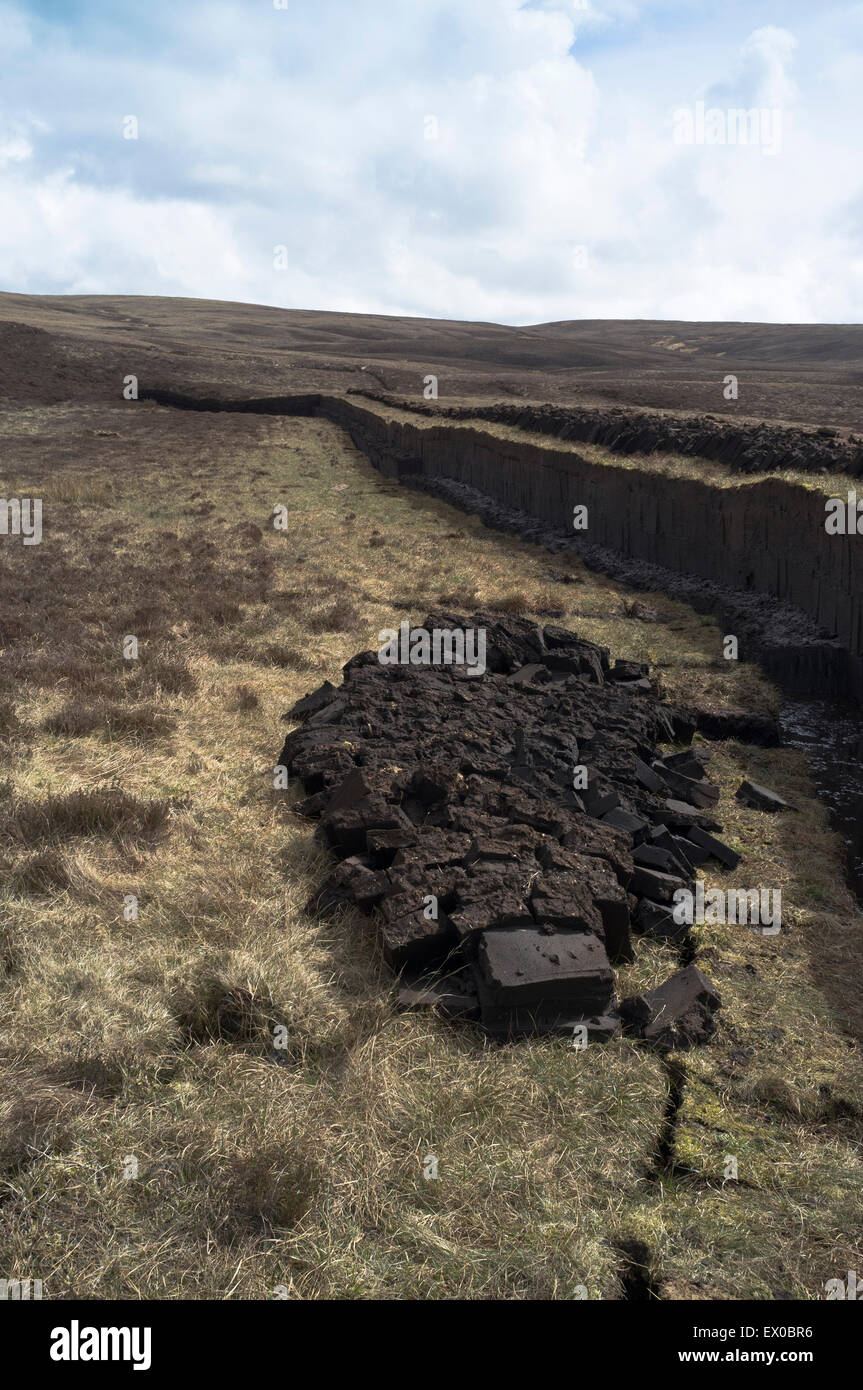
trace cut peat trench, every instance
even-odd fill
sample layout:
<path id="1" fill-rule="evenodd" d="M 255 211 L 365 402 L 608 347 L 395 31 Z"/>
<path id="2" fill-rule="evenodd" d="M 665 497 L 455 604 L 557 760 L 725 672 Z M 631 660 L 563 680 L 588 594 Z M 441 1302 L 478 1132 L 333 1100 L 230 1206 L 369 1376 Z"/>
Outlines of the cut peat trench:
<path id="1" fill-rule="evenodd" d="M 858 436 L 841 437 L 839 430 L 828 428 L 806 429 L 763 422 L 740 424 L 710 416 L 682 416 L 630 408 L 565 406 L 504 403 L 464 406 L 410 402 L 393 395 L 366 390 L 350 392 L 398 409 L 408 409 L 431 418 L 458 421 L 482 420 L 562 440 L 602 445 L 624 455 L 666 452 L 721 463 L 733 471 L 748 474 L 792 469 L 817 473 L 844 472 L 859 476 L 863 471 L 863 440 Z"/>
<path id="2" fill-rule="evenodd" d="M 636 589 L 664 593 L 698 612 L 715 614 L 725 630 L 739 638 L 739 659 L 757 661 L 771 680 L 784 689 L 809 694 L 836 690 L 844 685 L 842 648 L 801 611 L 765 593 L 730 587 L 648 561 L 641 560 L 552 527 L 528 513 L 504 505 L 464 483 L 443 477 L 408 477 L 403 480 L 407 486 L 439 498 L 471 514 L 477 515 L 486 525 L 557 553 L 570 551 L 579 555 L 588 567 Z"/>
<path id="3" fill-rule="evenodd" d="M 688 602 L 714 612 L 723 603 L 736 623 L 735 634 L 778 684 L 801 695 L 863 695 L 863 651 L 858 627 L 863 599 L 863 558 L 824 544 L 823 510 L 818 520 L 818 498 L 775 479 L 763 497 L 751 485 L 744 495 L 709 483 L 590 462 L 546 447 L 503 439 L 457 422 L 421 426 L 409 420 L 428 416 L 421 406 L 400 405 L 404 420 L 388 420 L 357 396 L 336 397 L 322 394 L 243 399 L 191 395 L 156 388 L 141 391 L 140 400 L 186 410 L 322 417 L 344 429 L 354 443 L 384 475 L 441 496 L 496 526 L 555 549 L 576 548 L 593 564 L 630 583 L 662 588 Z M 597 520 L 590 528 L 600 539 L 587 545 L 568 529 L 572 498 L 582 502 L 591 493 Z M 812 592 L 800 587 L 801 567 L 790 559 L 801 554 L 800 523 L 809 527 L 810 564 L 820 577 Z M 803 435 L 799 447 L 810 450 L 813 468 L 836 442 Z M 683 536 L 680 510 L 697 509 L 702 535 Z M 770 555 L 767 518 L 775 511 L 782 522 L 773 545 L 782 547 L 782 554 Z M 841 636 L 830 635 L 822 624 L 822 613 L 835 620 Z M 626 452 L 624 435 L 618 429 L 610 446 Z M 764 446 L 764 436 L 755 430 L 754 458 Z M 635 485 L 648 490 L 635 509 Z M 748 515 L 759 508 L 765 515 L 746 524 Z M 609 524 L 622 511 L 622 524 Z M 857 459 L 859 445 L 847 445 Z"/>
<path id="4" fill-rule="evenodd" d="M 845 843 L 847 883 L 863 905 L 863 715 L 857 702 L 824 697 L 836 693 L 829 673 L 836 675 L 837 644 L 820 632 L 802 613 L 764 595 L 728 590 L 694 576 L 682 575 L 647 562 L 633 561 L 624 555 L 550 531 L 530 515 L 507 508 L 465 486 L 447 479 L 421 480 L 407 478 L 406 484 L 452 503 L 482 519 L 489 526 L 556 551 L 571 549 L 580 554 L 588 566 L 639 590 L 661 591 L 701 612 L 713 612 L 726 628 L 740 637 L 740 658 L 758 661 L 770 679 L 788 692 L 774 733 L 766 720 L 753 719 L 748 727 L 711 727 L 709 719 L 699 723 L 699 730 L 708 737 L 726 736 L 767 746 L 774 743 L 801 749 L 807 754 L 818 795 L 828 808 L 831 823 Z M 809 699 L 802 693 L 813 687 Z"/>
<path id="5" fill-rule="evenodd" d="M 395 456 L 386 421 L 372 421 L 382 438 L 374 436 L 367 421 L 353 425 L 351 401 L 318 393 L 257 399 L 230 399 L 217 394 L 196 396 L 167 389 L 145 389 L 139 399 L 178 409 L 297 416 L 321 416 L 338 424 L 382 473 L 479 516 L 486 524 L 554 550 L 575 548 L 589 565 L 632 587 L 662 591 L 700 611 L 712 612 L 740 639 L 740 658 L 758 660 L 768 677 L 792 697 L 782 717 L 782 741 L 808 752 L 819 794 L 828 806 L 834 827 L 845 839 L 848 856 L 848 880 L 859 901 L 863 902 L 863 778 L 849 773 L 848 746 L 863 746 L 863 717 L 859 708 L 863 684 L 853 673 L 861 655 L 824 631 L 811 616 L 774 594 L 749 588 L 736 589 L 682 570 L 667 568 L 609 547 L 583 543 L 532 514 L 507 505 L 456 478 L 430 474 L 420 458 Z M 707 737 L 730 737 L 765 744 L 781 742 L 779 731 L 756 719 L 734 727 L 698 726 Z M 794 435 L 793 448 L 809 450 L 816 468 L 826 464 L 831 450 L 840 449 L 833 462 L 843 464 L 845 446 L 825 436 Z M 751 433 L 756 455 L 767 437 L 757 429 Z M 863 583 L 857 584 L 852 573 L 849 583 L 863 603 Z M 561 422 L 550 411 L 548 429 L 557 432 Z M 420 404 L 409 408 L 418 415 L 429 414 Z M 780 450 L 787 444 L 782 430 L 777 437 Z M 836 739 L 837 718 L 844 732 L 842 740 Z M 849 696 L 847 704 L 835 708 L 835 701 Z M 836 605 L 847 608 L 846 597 L 839 596 Z"/>
<path id="6" fill-rule="evenodd" d="M 855 693 L 863 698 L 863 653 L 825 630 L 811 612 L 790 602 L 779 585 L 758 581 L 745 545 L 740 554 L 739 586 L 689 570 L 679 557 L 686 551 L 696 561 L 703 546 L 682 547 L 675 523 L 666 518 L 668 544 L 658 553 L 675 557 L 671 566 L 633 550 L 648 520 L 653 542 L 664 535 L 655 498 L 652 517 L 634 515 L 621 533 L 632 543 L 624 549 L 583 539 L 565 527 L 571 511 L 563 496 L 581 485 L 565 471 L 574 464 L 592 468 L 576 456 L 544 455 L 541 448 L 524 443 L 530 457 L 515 464 L 505 453 L 506 442 L 453 424 L 435 426 L 428 450 L 420 427 L 387 421 L 353 399 L 320 394 L 232 400 L 215 396 L 193 396 L 164 389 L 141 390 L 140 400 L 185 410 L 322 417 L 336 424 L 384 475 L 479 516 L 488 525 L 555 551 L 574 550 L 590 565 L 631 586 L 663 591 L 698 610 L 716 613 L 739 638 L 741 659 L 758 660 L 771 680 L 800 696 L 834 697 Z M 543 505 L 529 512 L 461 477 L 460 451 L 473 448 L 501 451 L 502 478 L 498 490 L 528 497 L 531 491 L 523 479 L 543 474 Z M 857 554 L 849 557 L 844 582 L 851 587 L 831 599 L 846 629 L 855 631 L 855 615 L 863 597 L 856 592 Z M 630 471 L 622 481 L 630 490 L 634 480 L 645 481 L 660 494 L 686 493 L 690 482 Z M 592 487 L 620 488 L 621 481 L 613 467 L 591 469 Z M 723 490 L 704 482 L 698 500 L 719 512 L 725 499 Z M 826 556 L 813 552 L 812 563 L 824 568 L 829 558 L 839 563 L 839 550 L 829 550 Z M 739 518 L 729 515 L 719 527 L 720 537 L 738 528 Z M 474 471 L 492 479 L 484 456 Z M 616 494 L 604 510 L 618 511 L 622 500 Z M 788 557 L 776 556 L 776 572 L 788 566 Z M 442 447 L 437 437 L 449 433 L 452 442 Z M 827 445 L 813 435 L 810 447 Z M 449 457 L 453 465 L 447 470 L 438 465 Z M 741 505 L 754 505 L 755 493 Z M 421 406 L 412 411 L 422 418 Z"/>
<path id="7" fill-rule="evenodd" d="M 863 904 L 863 718 L 857 705 L 829 701 L 790 699 L 784 703 L 780 716 L 782 741 L 786 746 L 799 749 L 807 755 L 812 777 L 820 797 L 828 807 L 832 826 L 844 838 L 847 880 L 859 903 Z"/>

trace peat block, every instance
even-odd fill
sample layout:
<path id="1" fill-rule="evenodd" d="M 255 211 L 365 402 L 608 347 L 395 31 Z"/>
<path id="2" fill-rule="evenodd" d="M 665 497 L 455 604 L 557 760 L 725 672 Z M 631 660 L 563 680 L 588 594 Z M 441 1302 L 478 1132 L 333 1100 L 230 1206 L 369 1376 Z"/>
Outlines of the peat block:
<path id="1" fill-rule="evenodd" d="M 771 812 L 790 809 L 797 810 L 775 792 L 761 785 L 745 779 L 736 792 L 736 797 L 746 805 L 753 808 Z"/>
<path id="2" fill-rule="evenodd" d="M 297 703 L 288 716 L 302 725 L 288 734 L 279 762 L 311 792 L 299 809 L 320 818 L 317 834 L 340 860 L 309 905 L 310 911 L 357 909 L 373 917 L 384 958 L 401 978 L 396 1001 L 403 1008 L 430 1008 L 502 1038 L 535 1033 L 569 1033 L 580 1023 L 592 1040 L 612 1038 L 624 1026 L 651 1046 L 685 1045 L 708 1035 L 719 1000 L 711 984 L 693 966 L 617 1010 L 614 964 L 634 959 L 632 930 L 672 941 L 685 940 L 688 929 L 672 923 L 670 906 L 675 888 L 692 886 L 692 869 L 709 854 L 732 864 L 735 854 L 709 833 L 720 828 L 705 812 L 719 795 L 706 779 L 700 750 L 659 752 L 675 733 L 691 740 L 691 729 L 658 700 L 640 664 L 611 662 L 608 652 L 567 629 L 481 613 L 468 617 L 447 612 L 430 615 L 423 626 L 428 634 L 484 633 L 485 665 L 386 663 L 374 652 L 360 652 L 345 665 L 341 687 L 326 683 Z M 587 788 L 573 790 L 577 765 L 588 767 Z M 458 643 L 448 641 L 436 650 L 458 654 Z"/>
<path id="3" fill-rule="evenodd" d="M 722 1001 L 710 980 L 693 964 L 673 976 L 661 986 L 644 994 L 629 997 L 621 1002 L 620 1011 L 625 1027 L 661 1052 L 687 1048 L 710 1037 L 715 1030 L 714 1016 Z"/>

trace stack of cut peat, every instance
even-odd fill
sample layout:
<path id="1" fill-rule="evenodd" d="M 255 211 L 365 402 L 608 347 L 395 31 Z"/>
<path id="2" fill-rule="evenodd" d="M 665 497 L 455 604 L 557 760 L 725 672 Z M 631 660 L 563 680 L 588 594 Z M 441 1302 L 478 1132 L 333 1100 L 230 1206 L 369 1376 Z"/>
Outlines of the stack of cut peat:
<path id="1" fill-rule="evenodd" d="M 657 701 L 644 666 L 609 659 L 609 652 L 564 629 L 508 617 L 435 613 L 423 624 L 428 631 L 485 629 L 487 648 L 484 675 L 458 665 L 382 664 L 376 651 L 362 652 L 346 664 L 341 688 L 326 682 L 285 716 L 303 724 L 288 736 L 279 760 L 309 793 L 296 810 L 320 818 L 317 834 L 341 861 L 310 905 L 321 912 L 346 903 L 374 915 L 385 958 L 400 978 L 399 1001 L 406 1007 L 427 1005 L 500 1037 L 570 1032 L 584 1024 L 589 1039 L 609 1039 L 623 1028 L 664 1050 L 709 1037 L 720 1000 L 708 979 L 691 963 L 655 991 L 617 1003 L 613 963 L 633 960 L 632 931 L 682 943 L 688 931 L 671 917 L 674 890 L 692 887 L 693 869 L 711 856 L 733 866 L 737 856 L 712 835 L 719 828 L 709 815 L 719 793 L 705 778 L 704 753 L 688 748 L 660 759 L 656 744 L 691 744 L 693 727 L 684 715 Z"/>

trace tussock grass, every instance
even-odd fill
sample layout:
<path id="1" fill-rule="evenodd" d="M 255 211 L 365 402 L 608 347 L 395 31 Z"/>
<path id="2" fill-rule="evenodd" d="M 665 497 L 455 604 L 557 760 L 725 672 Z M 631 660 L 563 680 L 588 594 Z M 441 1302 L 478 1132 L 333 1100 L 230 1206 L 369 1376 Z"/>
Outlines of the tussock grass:
<path id="1" fill-rule="evenodd" d="M 66 839 L 73 836 L 107 835 L 114 836 L 151 836 L 165 825 L 170 807 L 166 800 L 141 801 L 118 788 L 94 790 L 79 789 L 69 793 L 44 797 L 38 800 L 20 801 L 0 819 L 0 837 L 26 844 Z"/>
<path id="2" fill-rule="evenodd" d="M 87 1109 L 86 1099 L 78 1092 L 22 1066 L 8 1065 L 2 1068 L 2 1098 L 0 1102 L 0 1194 L 4 1183 L 48 1152 L 61 1153 L 72 1144 L 73 1121 Z"/>
<path id="3" fill-rule="evenodd" d="M 273 1048 L 274 1029 L 281 1023 L 265 987 L 256 987 L 225 979 L 222 975 L 209 973 L 199 980 L 185 983 L 178 991 L 173 1005 L 180 1028 L 191 1044 L 224 1040 Z"/>
<path id="4" fill-rule="evenodd" d="M 72 504 L 78 507 L 108 507 L 114 499 L 114 490 L 107 481 L 95 480 L 85 473 L 61 473 L 51 479 L 46 488 L 43 488 L 44 495 L 43 502 Z"/>
<path id="5" fill-rule="evenodd" d="M 238 684 L 227 697 L 227 706 L 230 710 L 240 713 L 252 711 L 259 706 L 259 699 L 255 691 L 246 684 Z"/>
<path id="6" fill-rule="evenodd" d="M 43 721 L 42 728 L 45 732 L 63 737 L 79 737 L 99 733 L 109 738 L 128 736 L 137 739 L 148 739 L 164 735 L 173 727 L 174 721 L 149 706 L 130 707 L 107 701 L 99 701 L 89 704 L 70 699 L 56 712 Z"/>
<path id="7" fill-rule="evenodd" d="M 636 1251 L 661 1297 L 822 1297 L 824 1280 L 859 1266 L 859 1060 L 852 965 L 858 958 L 861 920 L 842 883 L 840 856 L 798 756 L 723 745 L 714 756 L 728 838 L 746 853 L 739 871 L 715 883 L 781 886 L 788 931 L 772 941 L 736 928 L 697 929 L 699 957 L 726 1001 L 714 1045 L 684 1058 L 687 1077 L 672 1170 L 657 1177 L 654 1158 L 669 1086 L 661 1061 L 625 1041 L 576 1054 L 563 1039 L 495 1045 L 428 1015 L 400 1015 L 368 921 L 353 911 L 321 920 L 303 910 L 329 861 L 272 780 L 288 706 L 387 628 L 441 606 L 547 614 L 627 658 L 658 663 L 670 696 L 769 707 L 776 695 L 751 667 L 722 661 L 718 628 L 660 595 L 632 595 L 579 563 L 492 533 L 444 504 L 407 494 L 384 480 L 325 422 L 115 408 L 19 412 L 16 440 L 32 435 L 31 471 L 16 491 L 46 497 L 43 545 L 0 554 L 4 600 L 0 695 L 10 713 L 0 800 L 0 1095 L 5 1108 L 0 1170 L 0 1275 L 43 1278 L 46 1297 L 313 1298 L 572 1298 L 583 1284 L 592 1298 L 623 1298 Z M 93 511 L 83 491 L 53 512 L 50 473 L 72 468 L 82 429 L 102 426 L 88 477 L 108 500 Z M 743 774 L 774 785 L 803 809 L 794 822 L 747 811 L 732 796 Z M 620 979 L 624 992 L 660 982 L 678 965 L 669 947 L 647 942 Z M 60 730 L 68 709 L 127 712 L 123 721 Z M 276 503 L 287 503 L 293 527 L 278 534 L 269 520 Z M 168 730 L 141 743 L 139 712 Z M 723 1181 L 725 1154 L 738 1155 L 740 1183 Z M 138 636 L 138 660 L 123 659 L 123 637 Z M 638 620 L 634 602 L 652 608 L 662 621 Z"/>
<path id="8" fill-rule="evenodd" d="M 7 883 L 13 893 L 41 896 L 65 890 L 70 885 L 70 877 L 62 856 L 54 847 L 25 856 L 9 873 Z"/>

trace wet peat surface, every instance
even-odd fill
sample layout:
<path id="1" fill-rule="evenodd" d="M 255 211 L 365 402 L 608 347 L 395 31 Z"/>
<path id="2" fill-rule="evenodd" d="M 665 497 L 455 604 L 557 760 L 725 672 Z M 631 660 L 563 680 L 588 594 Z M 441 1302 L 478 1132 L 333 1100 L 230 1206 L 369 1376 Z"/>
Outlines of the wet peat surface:
<path id="1" fill-rule="evenodd" d="M 848 882 L 858 901 L 863 904 L 863 717 L 857 707 L 845 703 L 788 698 L 783 704 L 780 714 L 781 737 L 784 745 L 802 750 L 807 754 L 813 779 L 820 797 L 829 808 L 832 825 L 845 842 Z"/>

